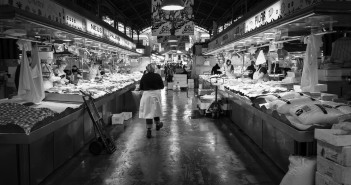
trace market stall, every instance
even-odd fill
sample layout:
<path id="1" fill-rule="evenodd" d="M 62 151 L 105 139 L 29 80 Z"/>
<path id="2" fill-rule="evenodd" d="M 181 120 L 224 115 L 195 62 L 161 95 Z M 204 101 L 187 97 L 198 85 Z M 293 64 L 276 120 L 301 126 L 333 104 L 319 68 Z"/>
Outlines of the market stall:
<path id="1" fill-rule="evenodd" d="M 1 39 L 11 40 L 17 47 L 7 48 L 8 52 L 18 53 L 20 57 L 14 55 L 13 60 L 19 59 L 21 63 L 20 67 L 7 61 L 4 61 L 17 72 L 11 75 L 13 79 L 17 75 L 17 93 L 11 93 L 10 99 L 0 99 L 0 147 L 2 151 L 1 158 L 3 164 L 0 168 L 2 175 L 0 181 L 4 184 L 38 184 L 59 167 L 72 157 L 94 138 L 93 123 L 83 102 L 82 92 L 89 94 L 95 99 L 95 103 L 104 120 L 105 126 L 110 127 L 112 114 L 124 112 L 133 112 L 137 111 L 137 105 L 133 101 L 132 91 L 142 76 L 141 72 L 131 72 L 130 56 L 136 58 L 141 55 L 135 51 L 135 46 L 132 39 L 115 30 L 93 16 L 83 15 L 52 1 L 46 1 L 42 4 L 18 0 L 19 1 L 4 1 L 0 2 L 1 22 Z"/>
<path id="2" fill-rule="evenodd" d="M 339 33 L 345 33 L 350 26 L 348 21 L 351 15 L 347 12 L 351 5 L 347 2 L 313 1 L 314 2 L 280 0 L 266 7 L 261 11 L 255 12 L 240 19 L 225 31 L 214 38 L 209 44 L 208 51 L 203 55 L 215 55 L 218 59 L 217 63 L 230 66 L 226 63 L 229 59 L 234 67 L 231 71 L 221 69 L 222 75 L 227 81 L 220 87 L 222 95 L 228 102 L 231 110 L 230 118 L 245 134 L 249 136 L 278 167 L 284 171 L 288 171 L 289 155 L 311 156 L 316 155 L 316 145 L 313 136 L 315 127 L 331 128 L 331 124 L 338 122 L 337 117 L 343 114 L 337 111 L 333 105 L 329 111 L 328 106 L 334 104 L 333 100 L 347 102 L 347 99 L 343 100 L 338 99 L 339 93 L 335 93 L 335 89 L 329 84 L 318 84 L 324 82 L 323 78 L 318 81 L 318 71 L 321 63 L 325 64 L 331 61 L 320 60 L 331 52 L 331 35 Z M 331 111 L 334 117 L 327 125 L 321 119 L 322 124 L 305 125 L 292 119 L 296 113 L 287 111 L 282 112 L 274 106 L 269 106 L 269 100 L 265 99 L 264 104 L 260 101 L 268 94 L 279 99 L 288 99 L 288 103 L 302 101 L 302 106 L 306 106 L 310 110 L 309 100 L 313 100 L 313 107 L 322 104 L 322 108 L 316 108 L 324 111 L 324 104 L 327 104 L 326 112 Z M 210 76 L 203 75 L 199 81 L 202 88 L 211 88 L 209 81 Z M 280 98 L 286 93 L 299 93 L 302 92 L 304 97 L 296 97 Z M 256 63 L 255 72 L 248 68 L 252 61 Z M 344 66 L 348 63 L 344 58 Z M 331 66 L 333 62 L 326 65 Z M 306 109 L 301 109 L 303 113 Z M 252 77 L 248 76 L 251 72 Z"/>

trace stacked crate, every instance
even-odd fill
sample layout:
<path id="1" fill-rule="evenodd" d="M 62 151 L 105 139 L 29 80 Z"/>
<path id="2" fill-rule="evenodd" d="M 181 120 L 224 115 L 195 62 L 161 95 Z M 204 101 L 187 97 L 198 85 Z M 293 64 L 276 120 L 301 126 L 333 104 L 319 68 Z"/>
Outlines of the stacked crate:
<path id="1" fill-rule="evenodd" d="M 351 135 L 340 135 L 341 130 L 327 129 L 316 129 L 315 133 L 315 137 L 317 140 L 317 164 L 316 181 L 316 185 L 351 185 Z"/>
<path id="2" fill-rule="evenodd" d="M 178 85 L 181 87 L 179 88 L 184 88 L 188 87 L 187 84 L 187 75 L 185 74 L 175 74 L 173 77 L 173 85 Z"/>

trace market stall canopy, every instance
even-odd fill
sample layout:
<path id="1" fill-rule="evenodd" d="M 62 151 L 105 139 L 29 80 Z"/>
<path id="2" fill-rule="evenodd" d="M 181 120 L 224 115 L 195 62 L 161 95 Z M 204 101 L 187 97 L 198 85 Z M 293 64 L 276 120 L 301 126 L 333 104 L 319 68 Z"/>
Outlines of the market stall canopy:
<path id="1" fill-rule="evenodd" d="M 135 51 L 135 44 L 132 39 L 120 33 L 118 33 L 110 27 L 106 26 L 104 22 L 93 17 L 85 17 L 53 1 L 47 1 L 38 9 L 31 11 L 28 8 L 36 5 L 30 4 L 23 4 L 19 6 L 20 3 L 14 4 L 10 2 L 0 2 L 0 15 L 1 19 L 0 23 L 1 27 L 0 34 L 0 38 L 7 38 L 18 39 L 49 44 L 54 42 L 56 43 L 60 42 L 84 44 L 104 50 L 109 50 L 115 52 L 120 52 L 129 55 L 141 55 Z"/>
<path id="2" fill-rule="evenodd" d="M 300 1 L 292 7 L 287 6 L 287 0 L 278 0 L 270 5 L 262 6 L 261 9 L 246 15 L 241 19 L 236 22 L 227 29 L 212 39 L 208 45 L 208 51 L 204 54 L 215 54 L 221 52 L 239 48 L 248 48 L 252 45 L 261 46 L 259 45 L 268 44 L 273 41 L 277 43 L 284 43 L 299 40 L 312 33 L 318 35 L 328 34 L 336 32 L 347 32 L 350 28 L 349 20 L 351 19 L 350 9 L 351 7 L 351 2 L 329 1 Z"/>

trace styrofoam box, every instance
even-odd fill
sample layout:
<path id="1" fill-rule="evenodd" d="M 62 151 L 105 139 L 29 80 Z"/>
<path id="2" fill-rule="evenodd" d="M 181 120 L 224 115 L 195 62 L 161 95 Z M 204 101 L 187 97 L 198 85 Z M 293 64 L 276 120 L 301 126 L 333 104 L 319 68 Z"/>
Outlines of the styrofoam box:
<path id="1" fill-rule="evenodd" d="M 341 184 L 340 184 L 334 181 L 330 177 L 320 174 L 322 173 L 316 172 L 315 181 L 315 185 L 343 185 Z"/>
<path id="2" fill-rule="evenodd" d="M 204 95 L 208 95 L 214 92 L 214 90 L 212 89 L 199 89 L 198 91 L 198 95 L 201 95 L 199 96 Z"/>
<path id="3" fill-rule="evenodd" d="M 323 77 L 318 77 L 318 80 L 321 81 L 342 81 L 342 77 L 338 76 L 340 77 L 328 76 L 321 76 Z"/>
<path id="4" fill-rule="evenodd" d="M 194 83 L 194 79 L 188 79 L 188 83 Z"/>
<path id="5" fill-rule="evenodd" d="M 167 88 L 170 89 L 174 88 L 173 87 L 173 83 L 172 82 L 168 82 Z"/>
<path id="6" fill-rule="evenodd" d="M 298 72 L 287 72 L 287 77 L 301 77 L 302 73 Z"/>
<path id="7" fill-rule="evenodd" d="M 122 113 L 118 114 L 113 114 L 112 117 L 112 125 L 119 124 L 123 124 L 124 122 L 124 114 Z"/>
<path id="8" fill-rule="evenodd" d="M 174 74 L 174 77 L 187 77 L 187 74 Z"/>
<path id="9" fill-rule="evenodd" d="M 201 99 L 199 97 L 198 101 L 197 106 L 198 104 L 198 108 L 203 110 L 207 110 L 213 102 L 213 100 Z"/>
<path id="10" fill-rule="evenodd" d="M 132 118 L 132 112 L 123 112 L 124 120 L 128 120 Z"/>
<path id="11" fill-rule="evenodd" d="M 328 143 L 335 146 L 351 146 L 351 135 L 341 135 L 342 130 L 332 129 L 315 129 L 315 139 Z"/>
<path id="12" fill-rule="evenodd" d="M 188 88 L 193 89 L 194 89 L 194 84 L 188 84 Z"/>
<path id="13" fill-rule="evenodd" d="M 321 93 L 321 100 L 328 101 L 332 101 L 333 99 L 337 99 L 338 97 L 339 96 L 335 94 Z"/>
<path id="14" fill-rule="evenodd" d="M 317 155 L 332 161 L 339 164 L 343 166 L 350 167 L 351 165 L 351 146 L 334 146 L 330 144 L 326 143 L 322 141 L 317 140 Z"/>
<path id="15" fill-rule="evenodd" d="M 301 87 L 300 85 L 293 85 L 293 88 L 295 92 L 302 92 Z"/>
<path id="16" fill-rule="evenodd" d="M 331 161 L 322 157 L 318 156 L 317 157 L 317 171 L 321 174 L 329 177 L 335 181 L 335 182 L 343 184 L 351 184 L 351 167 L 345 167 Z"/>
<path id="17" fill-rule="evenodd" d="M 327 85 L 325 84 L 317 84 L 315 87 L 316 91 L 323 92 L 327 91 L 328 89 L 327 90 Z"/>
<path id="18" fill-rule="evenodd" d="M 349 75 L 351 73 L 351 69 L 321 69 L 319 70 L 318 71 L 318 76 L 325 76 L 340 77 L 344 75 Z"/>

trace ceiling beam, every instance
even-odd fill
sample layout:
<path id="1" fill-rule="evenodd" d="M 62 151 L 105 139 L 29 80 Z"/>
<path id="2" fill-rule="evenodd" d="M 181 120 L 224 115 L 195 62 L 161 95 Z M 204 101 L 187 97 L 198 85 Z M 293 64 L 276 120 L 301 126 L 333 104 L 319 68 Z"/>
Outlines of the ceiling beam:
<path id="1" fill-rule="evenodd" d="M 129 0 L 127 0 L 129 5 L 135 12 L 138 16 L 142 22 L 144 22 L 145 25 L 141 26 L 142 25 L 138 25 L 138 29 L 141 30 L 142 30 L 143 27 L 147 27 L 148 23 L 149 22 L 145 21 L 144 17 L 143 19 L 142 17 L 133 5 Z"/>
<path id="2" fill-rule="evenodd" d="M 217 0 L 215 5 L 213 6 L 206 19 L 205 20 L 206 23 L 208 19 L 211 15 L 214 10 L 217 6 L 219 2 L 218 0 Z M 201 20 L 200 25 L 202 25 L 203 20 L 202 22 Z"/>
<path id="3" fill-rule="evenodd" d="M 199 6 L 200 7 L 203 0 L 200 0 L 200 1 L 197 8 L 196 13 L 197 14 L 199 10 Z"/>

